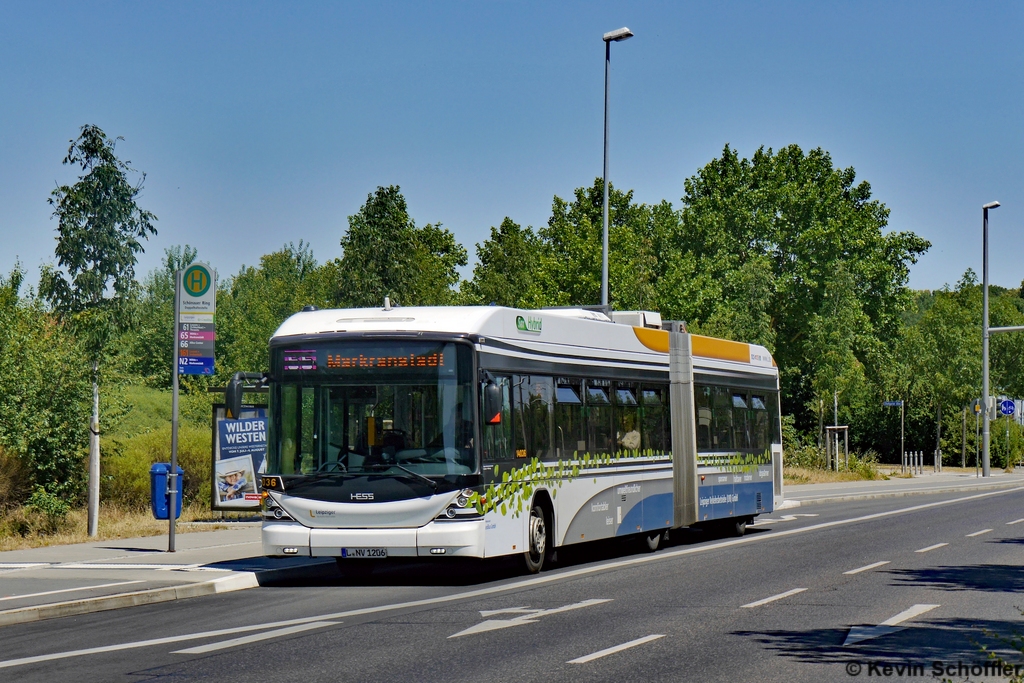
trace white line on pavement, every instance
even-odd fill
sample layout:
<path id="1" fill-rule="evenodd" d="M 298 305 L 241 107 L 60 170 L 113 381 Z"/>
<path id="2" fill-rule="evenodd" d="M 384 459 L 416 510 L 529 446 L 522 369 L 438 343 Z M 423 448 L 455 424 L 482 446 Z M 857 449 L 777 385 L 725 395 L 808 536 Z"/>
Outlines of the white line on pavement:
<path id="1" fill-rule="evenodd" d="M 747 608 L 751 608 L 763 605 L 775 601 L 806 591 L 806 588 L 797 588 L 760 600 L 743 605 L 740 607 Z"/>
<path id="2" fill-rule="evenodd" d="M 336 621 L 317 621 L 312 623 L 301 624 L 215 643 L 175 651 L 171 654 L 200 654 L 239 646 L 261 641 L 334 625 L 341 623 Z"/>
<path id="3" fill-rule="evenodd" d="M 664 634 L 655 634 L 640 638 L 612 647 L 601 650 L 591 654 L 568 661 L 567 663 L 578 664 L 583 664 L 612 654 L 656 640 L 664 637 Z"/>
<path id="4" fill-rule="evenodd" d="M 992 529 L 982 529 L 984 530 L 977 531 L 966 535 L 966 537 L 974 537 L 982 535 L 990 532 L 994 530 Z"/>
<path id="5" fill-rule="evenodd" d="M 890 563 L 890 561 L 880 561 L 868 565 L 844 572 L 844 575 L 853 575 L 879 567 Z"/>
<path id="6" fill-rule="evenodd" d="M 0 598 L 0 601 L 23 599 L 57 594 L 95 589 L 124 585 L 134 584 L 144 582 L 141 580 L 126 581 L 87 586 L 40 592 L 31 594 L 13 595 Z"/>
<path id="7" fill-rule="evenodd" d="M 1024 522 L 1024 518 L 1023 518 L 1008 522 L 1007 521 L 1007 525 L 1013 525 Z"/>
<path id="8" fill-rule="evenodd" d="M 903 629 L 899 624 L 941 606 L 936 604 L 918 604 L 882 622 L 876 626 L 868 627 L 856 626 L 851 628 L 843 645 L 844 647 L 892 633 Z"/>
<path id="9" fill-rule="evenodd" d="M 228 633 L 238 633 L 294 624 L 358 617 L 398 610 L 426 607 L 512 591 L 516 591 L 618 569 L 741 545 L 755 543 L 873 520 L 1011 493 L 1024 491 L 1024 486 L 1010 489 L 991 491 L 958 498 L 921 504 L 903 508 L 751 536 L 687 547 L 655 554 L 617 560 L 517 581 L 436 597 L 325 614 L 268 624 L 259 624 L 220 631 L 125 643 L 115 645 L 0 661 L 0 669 L 38 662 L 105 652 L 146 647 L 163 643 L 205 638 Z"/>
<path id="10" fill-rule="evenodd" d="M 948 543 L 939 543 L 914 551 L 917 553 L 925 553 L 945 546 L 950 545 Z"/>

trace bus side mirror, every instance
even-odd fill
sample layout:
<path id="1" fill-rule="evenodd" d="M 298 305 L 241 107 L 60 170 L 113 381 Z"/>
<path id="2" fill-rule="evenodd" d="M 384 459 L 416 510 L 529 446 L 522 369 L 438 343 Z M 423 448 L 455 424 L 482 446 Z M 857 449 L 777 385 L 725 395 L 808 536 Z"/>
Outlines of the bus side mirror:
<path id="1" fill-rule="evenodd" d="M 488 381 L 484 386 L 484 420 L 485 424 L 492 425 L 500 424 L 503 405 L 501 388 L 498 384 Z"/>
<path id="2" fill-rule="evenodd" d="M 230 419 L 238 419 L 242 408 L 243 380 L 241 376 L 242 373 L 237 373 L 228 383 L 225 389 L 225 397 L 226 417 Z"/>

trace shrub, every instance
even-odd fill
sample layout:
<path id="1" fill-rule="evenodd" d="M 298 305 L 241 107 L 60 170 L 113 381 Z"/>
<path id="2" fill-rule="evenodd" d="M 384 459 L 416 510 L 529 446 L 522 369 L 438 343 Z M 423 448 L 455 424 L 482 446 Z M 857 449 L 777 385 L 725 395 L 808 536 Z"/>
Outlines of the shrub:
<path id="1" fill-rule="evenodd" d="M 170 447 L 171 429 L 169 424 L 159 428 L 137 435 L 114 441 L 104 457 L 101 496 L 103 500 L 137 509 L 148 506 L 150 499 L 150 466 L 158 462 L 170 462 Z M 183 483 L 183 493 L 186 505 L 190 503 L 210 504 L 211 484 L 211 433 L 209 429 L 187 422 L 179 424 L 178 443 L 178 464 L 184 470 Z"/>
<path id="2" fill-rule="evenodd" d="M 30 474 L 21 459 L 15 453 L 0 446 L 0 511 L 6 510 L 21 504 L 28 496 L 31 489 Z"/>

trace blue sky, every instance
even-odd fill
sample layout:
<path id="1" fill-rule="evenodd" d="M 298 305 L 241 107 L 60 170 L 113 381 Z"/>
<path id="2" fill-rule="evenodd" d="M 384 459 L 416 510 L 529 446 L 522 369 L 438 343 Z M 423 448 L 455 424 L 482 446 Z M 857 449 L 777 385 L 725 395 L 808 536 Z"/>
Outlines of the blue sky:
<path id="1" fill-rule="evenodd" d="M 637 37 L 612 47 L 611 180 L 643 202 L 680 201 L 684 180 L 730 144 L 747 157 L 760 145 L 827 149 L 838 166 L 852 166 L 891 210 L 890 229 L 913 230 L 934 244 L 911 274 L 911 286 L 934 289 L 981 265 L 981 204 L 996 199 L 1004 204 L 991 218 L 992 282 L 1016 287 L 1024 277 L 1019 241 L 1024 207 L 1024 104 L 1021 3 L 486 2 L 388 3 L 4 3 L 0 13 L 0 268 L 7 273 L 18 257 L 34 279 L 40 265 L 53 259 L 55 227 L 46 200 L 55 184 L 74 181 L 75 171 L 60 164 L 70 140 L 85 122 L 125 138 L 117 152 L 148 174 L 142 204 L 159 216 L 158 231 L 140 260 L 140 274 L 156 266 L 165 246 L 190 243 L 225 276 L 287 242 L 308 241 L 320 261 L 337 256 L 346 220 L 377 185 L 399 184 L 418 224 L 441 221 L 471 251 L 506 214 L 522 224 L 544 225 L 554 194 L 566 197 L 601 173 L 603 32 L 627 25 Z"/>

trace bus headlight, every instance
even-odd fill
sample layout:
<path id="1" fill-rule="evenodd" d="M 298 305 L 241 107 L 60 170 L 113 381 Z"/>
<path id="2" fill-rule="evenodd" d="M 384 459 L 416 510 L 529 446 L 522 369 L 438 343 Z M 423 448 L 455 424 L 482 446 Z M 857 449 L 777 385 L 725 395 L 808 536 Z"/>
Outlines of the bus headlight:
<path id="1" fill-rule="evenodd" d="M 473 493 L 473 491 L 469 489 L 465 489 L 460 492 L 454 503 L 458 508 L 464 508 L 468 506 L 471 497 Z"/>
<path id="2" fill-rule="evenodd" d="M 454 519 L 455 518 L 457 514 L 456 510 L 452 507 L 448 507 L 445 512 L 446 517 L 450 519 Z"/>

